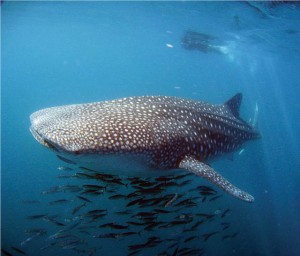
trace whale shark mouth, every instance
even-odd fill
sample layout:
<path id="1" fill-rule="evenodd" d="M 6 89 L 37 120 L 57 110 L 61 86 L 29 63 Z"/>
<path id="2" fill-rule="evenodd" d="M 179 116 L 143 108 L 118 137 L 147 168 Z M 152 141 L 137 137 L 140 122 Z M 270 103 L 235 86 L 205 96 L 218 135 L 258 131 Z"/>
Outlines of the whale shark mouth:
<path id="1" fill-rule="evenodd" d="M 58 152 L 59 151 L 55 145 L 48 140 L 46 139 L 42 136 L 31 126 L 29 129 L 34 138 L 41 144 L 46 147 L 53 150 Z"/>

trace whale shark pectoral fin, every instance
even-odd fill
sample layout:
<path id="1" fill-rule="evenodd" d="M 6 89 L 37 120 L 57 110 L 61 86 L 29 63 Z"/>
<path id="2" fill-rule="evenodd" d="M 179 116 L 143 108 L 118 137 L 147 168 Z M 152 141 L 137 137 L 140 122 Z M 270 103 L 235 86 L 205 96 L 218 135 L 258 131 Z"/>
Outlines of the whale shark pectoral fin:
<path id="1" fill-rule="evenodd" d="M 254 197 L 236 187 L 218 173 L 212 168 L 206 164 L 195 159 L 191 157 L 186 157 L 180 162 L 179 167 L 180 168 L 185 169 L 195 174 L 208 180 L 231 195 L 241 200 L 248 202 L 252 202 L 254 201 Z"/>

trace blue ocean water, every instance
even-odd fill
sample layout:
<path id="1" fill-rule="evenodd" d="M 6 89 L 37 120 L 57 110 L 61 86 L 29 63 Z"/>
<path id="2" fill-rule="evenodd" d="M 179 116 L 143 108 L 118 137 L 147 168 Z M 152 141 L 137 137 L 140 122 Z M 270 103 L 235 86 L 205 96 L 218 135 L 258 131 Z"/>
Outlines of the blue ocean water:
<path id="1" fill-rule="evenodd" d="M 231 161 L 225 158 L 216 159 L 212 165 L 230 180 L 255 196 L 255 203 L 247 204 L 218 191 L 222 197 L 215 201 L 201 203 L 193 210 L 193 214 L 212 211 L 216 215 L 229 209 L 229 215 L 225 221 L 219 215 L 199 228 L 192 243 L 182 242 L 191 235 L 183 232 L 183 226 L 152 233 L 163 240 L 158 246 L 141 250 L 135 255 L 156 255 L 165 250 L 170 255 L 184 255 L 173 253 L 176 248 L 202 248 L 205 255 L 300 255 L 300 202 L 300 147 L 299 85 L 300 49 L 300 7 L 298 3 L 216 2 L 1 2 L 2 30 L 1 180 L 1 248 L 15 255 L 21 254 L 11 247 L 18 248 L 30 255 L 129 255 L 128 245 L 145 242 L 146 231 L 135 237 L 115 239 L 94 239 L 95 231 L 81 232 L 77 251 L 62 244 L 55 244 L 49 237 L 62 228 L 44 219 L 28 220 L 28 216 L 38 214 L 50 216 L 59 215 L 65 226 L 76 203 L 49 207 L 48 201 L 64 198 L 71 199 L 69 193 L 57 195 L 46 195 L 41 192 L 60 184 L 73 184 L 72 181 L 57 178 L 62 172 L 56 168 L 64 164 L 53 153 L 42 148 L 33 138 L 29 131 L 31 113 L 42 108 L 66 104 L 91 102 L 138 95 L 168 95 L 203 100 L 213 103 L 222 103 L 238 92 L 244 93 L 241 115 L 245 120 L 253 119 L 256 103 L 258 107 L 258 118 L 257 125 L 262 135 L 262 139 L 246 144 L 241 154 L 236 153 Z M 212 36 L 211 51 L 189 50 L 182 47 L 182 39 L 188 30 Z M 110 210 L 117 206 L 114 200 L 106 201 L 99 200 L 98 207 Z M 44 228 L 47 233 L 33 237 L 31 241 L 24 242 L 34 234 L 27 231 L 34 228 Z M 230 223 L 230 232 L 222 229 L 217 225 L 221 220 Z M 177 246 L 167 249 L 171 244 L 165 238 L 175 238 Z M 204 241 L 203 235 L 215 231 L 219 233 Z M 208 184 L 199 178 L 197 184 Z M 118 221 L 107 216 L 107 222 Z M 236 234 L 230 239 L 222 238 Z M 29 203 L 28 199 L 39 201 Z"/>

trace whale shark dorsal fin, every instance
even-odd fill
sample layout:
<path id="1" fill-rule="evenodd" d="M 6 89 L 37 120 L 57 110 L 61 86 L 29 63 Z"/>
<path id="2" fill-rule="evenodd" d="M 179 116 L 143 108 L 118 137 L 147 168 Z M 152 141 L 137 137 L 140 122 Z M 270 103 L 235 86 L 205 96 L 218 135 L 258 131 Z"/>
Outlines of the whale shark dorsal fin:
<path id="1" fill-rule="evenodd" d="M 254 201 L 254 197 L 236 187 L 218 173 L 212 168 L 206 164 L 195 159 L 191 157 L 186 157 L 179 163 L 179 168 L 185 169 L 196 174 L 196 175 L 206 179 L 226 192 L 235 197 L 241 200 L 248 202 L 252 202 Z"/>
<path id="2" fill-rule="evenodd" d="M 242 99 L 242 94 L 240 93 L 238 93 L 235 95 L 223 104 L 226 105 L 233 115 L 237 118 L 239 118 L 239 111 Z"/>

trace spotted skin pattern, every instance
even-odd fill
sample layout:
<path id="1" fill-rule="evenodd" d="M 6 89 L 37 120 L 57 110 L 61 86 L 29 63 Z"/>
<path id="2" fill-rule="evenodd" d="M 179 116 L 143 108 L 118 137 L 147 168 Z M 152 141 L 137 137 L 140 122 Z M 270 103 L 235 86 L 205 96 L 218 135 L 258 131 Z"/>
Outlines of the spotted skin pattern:
<path id="1" fill-rule="evenodd" d="M 209 173 L 214 169 L 205 167 L 201 165 L 195 167 L 195 161 L 200 163 L 211 157 L 236 150 L 247 140 L 258 138 L 259 134 L 248 124 L 240 118 L 238 111 L 241 103 L 242 95 L 238 93 L 223 105 L 214 105 L 199 101 L 166 96 L 149 96 L 133 97 L 101 102 L 54 107 L 41 110 L 30 115 L 31 123 L 30 129 L 33 135 L 40 143 L 57 151 L 78 155 L 127 155 L 141 157 L 145 166 L 157 169 L 168 169 L 183 168 L 195 173 L 195 168 L 203 168 Z M 223 182 L 219 175 L 208 179 L 233 195 L 243 200 L 251 202 L 250 197 L 246 198 L 233 191 L 235 187 L 226 188 L 230 183 L 219 184 Z M 200 176 L 205 177 L 205 172 L 201 171 Z"/>

